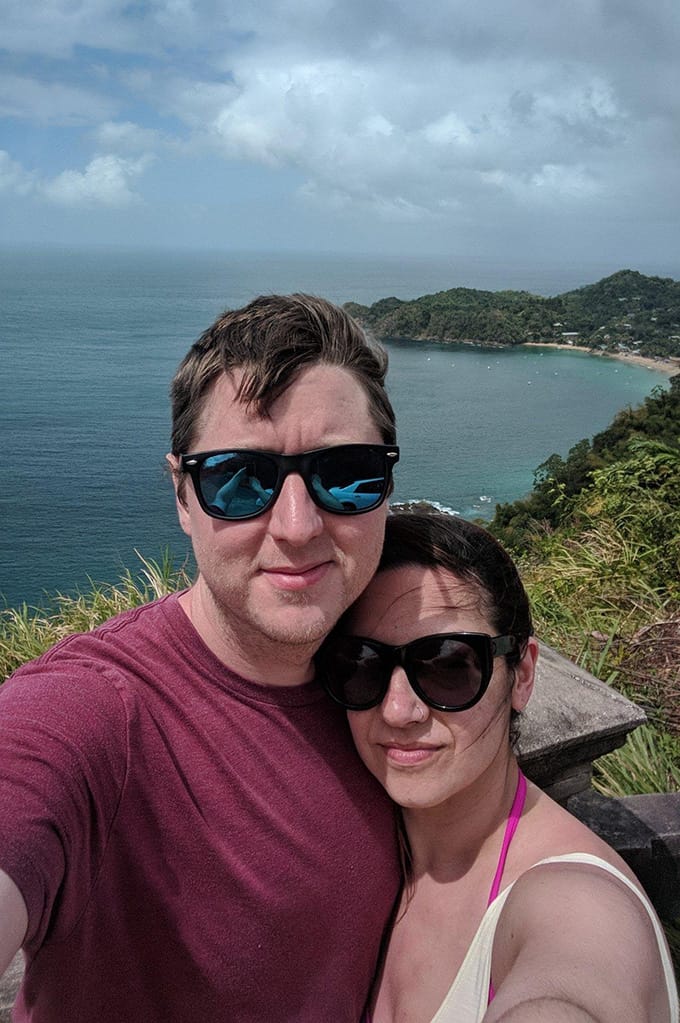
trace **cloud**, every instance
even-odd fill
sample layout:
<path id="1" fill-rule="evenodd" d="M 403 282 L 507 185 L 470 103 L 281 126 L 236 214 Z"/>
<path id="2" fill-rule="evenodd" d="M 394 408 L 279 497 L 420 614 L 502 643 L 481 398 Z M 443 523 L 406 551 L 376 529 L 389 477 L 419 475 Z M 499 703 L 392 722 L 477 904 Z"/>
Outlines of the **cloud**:
<path id="1" fill-rule="evenodd" d="M 234 68 L 234 92 L 207 128 L 216 136 L 226 157 L 271 166 L 292 166 L 308 177 L 304 193 L 320 202 L 324 193 L 336 207 L 340 198 L 372 204 L 383 219 L 391 209 L 400 220 L 407 209 L 409 219 L 458 209 L 474 195 L 481 195 L 490 182 L 506 188 L 510 196 L 529 202 L 533 188 L 540 203 L 549 192 L 588 200 L 598 193 L 595 173 L 588 169 L 584 146 L 592 153 L 610 150 L 627 131 L 627 116 L 602 78 L 565 68 L 558 72 L 539 61 L 528 71 L 512 60 L 497 66 L 476 84 L 478 69 L 450 60 L 435 67 L 411 67 L 408 83 L 403 89 L 395 88 L 393 65 L 339 60 L 264 65 L 258 60 L 242 59 Z"/>
<path id="2" fill-rule="evenodd" d="M 28 171 L 4 150 L 0 150 L 0 192 L 26 197 L 32 195 L 38 196 L 54 204 L 69 207 L 85 207 L 100 206 L 118 208 L 125 207 L 140 201 L 140 197 L 130 188 L 130 182 L 145 171 L 153 159 L 150 154 L 144 154 L 135 160 L 127 159 L 112 154 L 95 156 L 83 171 L 66 170 L 51 179 L 42 178 L 34 171 Z"/>
<path id="3" fill-rule="evenodd" d="M 35 185 L 34 176 L 28 172 L 17 162 L 13 160 L 5 150 L 0 150 L 0 192 L 6 192 L 21 195 L 28 195 L 33 189 Z"/>
<path id="4" fill-rule="evenodd" d="M 53 81 L 40 81 L 27 75 L 5 74 L 0 76 L 0 116 L 46 125 L 50 124 L 66 126 L 86 125 L 112 116 L 119 105 L 113 98 L 90 90 Z"/>
<path id="5" fill-rule="evenodd" d="M 3 0 L 3 20 L 2 45 L 8 52 L 45 55 L 52 57 L 69 57 L 77 46 L 118 51 L 149 52 L 149 42 L 142 43 L 143 35 L 140 31 L 144 20 L 129 16 L 129 6 L 117 0 L 89 0 L 85 3 L 74 3 L 70 0 L 43 0 L 39 3 L 27 3 L 23 0 Z"/>
<path id="6" fill-rule="evenodd" d="M 154 191 L 178 206 L 196 201 L 196 178 L 201 178 L 200 200 L 210 209 L 239 206 L 239 187 L 261 211 L 285 190 L 297 214 L 337 223 L 354 213 L 356 221 L 420 229 L 424 248 L 438 224 L 441 238 L 463 223 L 492 235 L 530 219 L 540 228 L 548 216 L 574 234 L 579 224 L 616 217 L 668 223 L 678 220 L 676 173 L 680 157 L 680 7 L 675 0 L 570 0 L 569 5 L 537 4 L 532 0 L 491 0 L 475 5 L 448 0 L 261 0 L 256 4 L 228 4 L 220 0 L 152 0 L 130 5 L 121 0 L 50 0 L 36 5 L 4 0 L 3 25 L 6 71 L 0 81 L 0 114 L 35 133 L 29 139 L 6 140 L 5 189 L 22 187 L 60 204 L 133 204 L 136 184 L 151 166 L 150 154 L 164 152 L 146 178 L 163 184 Z M 58 166 L 40 158 L 39 130 L 45 125 L 57 140 Z M 34 160 L 39 181 L 20 169 Z"/>
<path id="7" fill-rule="evenodd" d="M 110 151 L 118 154 L 125 153 L 141 153 L 146 155 L 168 144 L 168 140 L 160 131 L 149 129 L 128 121 L 124 122 L 107 121 L 96 127 L 93 132 L 93 137 L 99 151 Z"/>
<path id="8" fill-rule="evenodd" d="M 601 193 L 601 187 L 585 168 L 577 165 L 569 166 L 547 163 L 533 173 L 524 175 L 512 174 L 499 170 L 484 172 L 481 176 L 483 181 L 504 191 L 525 205 L 534 205 L 541 203 L 552 205 L 555 201 L 589 199 Z"/>
<path id="9" fill-rule="evenodd" d="M 52 180 L 41 185 L 41 192 L 46 198 L 55 203 L 67 206 L 100 205 L 111 207 L 124 207 L 139 201 L 139 197 L 129 188 L 129 181 L 141 174 L 148 165 L 149 159 L 145 157 L 135 160 L 124 159 L 113 155 L 96 156 L 88 165 L 84 172 L 69 170 L 63 172 Z"/>
<path id="10" fill-rule="evenodd" d="M 152 75 L 147 72 L 134 71 L 124 77 L 130 88 L 145 99 L 147 103 L 155 105 L 165 115 L 199 133 L 210 132 L 215 121 L 219 118 L 221 111 L 230 105 L 239 94 L 231 80 L 224 81 L 193 79 L 175 74 L 174 69 L 169 75 Z"/>

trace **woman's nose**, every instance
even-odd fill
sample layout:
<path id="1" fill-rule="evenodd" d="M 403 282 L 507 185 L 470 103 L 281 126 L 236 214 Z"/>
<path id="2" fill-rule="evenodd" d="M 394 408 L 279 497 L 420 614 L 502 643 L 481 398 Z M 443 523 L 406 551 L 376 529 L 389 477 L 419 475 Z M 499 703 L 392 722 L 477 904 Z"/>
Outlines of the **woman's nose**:
<path id="1" fill-rule="evenodd" d="M 402 667 L 396 666 L 393 670 L 388 689 L 381 705 L 382 716 L 385 722 L 396 727 L 406 727 L 411 724 L 425 721 L 429 714 L 429 708 L 418 696 L 412 688 Z"/>

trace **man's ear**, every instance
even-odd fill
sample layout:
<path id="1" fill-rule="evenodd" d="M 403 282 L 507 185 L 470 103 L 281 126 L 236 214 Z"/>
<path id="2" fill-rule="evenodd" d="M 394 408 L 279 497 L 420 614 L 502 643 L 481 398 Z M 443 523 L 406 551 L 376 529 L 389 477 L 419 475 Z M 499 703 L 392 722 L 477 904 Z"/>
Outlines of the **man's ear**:
<path id="1" fill-rule="evenodd" d="M 166 458 L 172 479 L 175 492 L 176 505 L 180 526 L 187 536 L 191 536 L 191 527 L 185 490 L 186 484 L 186 479 L 179 469 L 179 461 L 178 457 L 171 453 L 167 453 Z"/>
<path id="2" fill-rule="evenodd" d="M 528 703 L 533 690 L 536 664 L 539 649 L 537 640 L 533 636 L 528 639 L 525 651 L 521 660 L 514 668 L 514 679 L 511 697 L 512 708 L 519 712 L 523 711 Z"/>

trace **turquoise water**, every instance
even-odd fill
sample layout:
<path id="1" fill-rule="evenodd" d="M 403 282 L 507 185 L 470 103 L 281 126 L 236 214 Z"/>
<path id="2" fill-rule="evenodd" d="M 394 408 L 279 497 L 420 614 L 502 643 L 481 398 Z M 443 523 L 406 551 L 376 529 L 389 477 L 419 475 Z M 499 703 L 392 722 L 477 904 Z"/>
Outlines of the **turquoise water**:
<path id="1" fill-rule="evenodd" d="M 72 592 L 89 581 L 115 581 L 124 566 L 139 567 L 135 551 L 156 558 L 168 544 L 181 560 L 188 546 L 176 522 L 170 486 L 163 468 L 169 430 L 167 388 L 173 372 L 189 345 L 223 308 L 242 304 L 260 292 L 303 290 L 338 300 L 368 303 L 391 294 L 406 298 L 466 283 L 445 261 L 233 256 L 100 253 L 13 253 L 0 251 L 0 434 L 2 438 L 4 486 L 0 490 L 0 591 L 8 603 L 38 602 L 44 592 Z M 513 500 L 531 489 L 534 469 L 555 451 L 565 456 L 572 444 L 606 427 L 621 407 L 638 404 L 665 376 L 643 368 L 577 353 L 543 349 L 504 351 L 429 344 L 390 343 L 389 389 L 397 412 L 402 456 L 396 475 L 395 500 L 427 499 L 467 515 L 491 515 L 495 502 Z M 480 288 L 525 287 L 551 295 L 579 282 L 479 280 Z"/>

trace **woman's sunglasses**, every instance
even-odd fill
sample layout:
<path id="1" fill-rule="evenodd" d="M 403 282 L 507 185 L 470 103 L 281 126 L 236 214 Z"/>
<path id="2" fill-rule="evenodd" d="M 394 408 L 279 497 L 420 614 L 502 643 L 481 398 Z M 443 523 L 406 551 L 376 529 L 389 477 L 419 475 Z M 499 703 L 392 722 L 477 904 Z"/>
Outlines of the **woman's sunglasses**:
<path id="1" fill-rule="evenodd" d="M 492 676 L 494 658 L 517 649 L 520 640 L 515 636 L 490 636 L 478 633 L 447 633 L 423 637 L 401 646 L 391 646 L 372 639 L 350 635 L 330 635 L 316 655 L 318 676 L 330 696 L 348 710 L 366 710 L 381 704 L 387 692 L 395 666 L 402 667 L 413 690 L 421 700 L 434 709 L 449 712 L 461 711 L 473 706 L 482 698 Z"/>
<path id="2" fill-rule="evenodd" d="M 399 458 L 399 447 L 373 444 L 347 444 L 290 455 L 250 449 L 233 449 L 180 455 L 180 470 L 191 477 L 199 504 L 205 513 L 214 518 L 226 520 L 240 520 L 258 517 L 274 505 L 288 474 L 295 473 L 301 476 L 312 500 L 322 510 L 342 515 L 356 515 L 374 510 L 384 501 L 390 489 L 392 469 Z"/>

